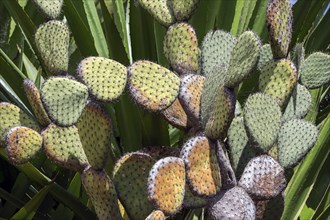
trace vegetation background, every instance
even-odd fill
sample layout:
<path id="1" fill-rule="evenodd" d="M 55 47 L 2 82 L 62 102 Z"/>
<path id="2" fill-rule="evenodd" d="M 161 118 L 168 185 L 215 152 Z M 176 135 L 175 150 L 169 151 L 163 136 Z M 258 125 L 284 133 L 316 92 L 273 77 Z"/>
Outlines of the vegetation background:
<path id="1" fill-rule="evenodd" d="M 64 0 L 63 19 L 67 21 L 71 31 L 70 62 L 68 74 L 75 75 L 78 62 L 84 58 L 90 56 L 101 56 L 116 60 L 127 66 L 134 61 L 141 59 L 151 60 L 164 66 L 169 66 L 163 54 L 163 41 L 166 29 L 159 24 L 133 0 Z M 7 162 L 5 150 L 0 148 L 0 217 L 18 219 L 94 219 L 96 214 L 90 209 L 91 205 L 81 185 L 79 174 L 55 166 L 41 154 L 30 163 L 15 167 Z M 30 114 L 31 110 L 23 91 L 22 82 L 24 78 L 30 78 L 39 86 L 48 73 L 43 67 L 33 39 L 37 27 L 47 21 L 31 0 L 0 0 L 0 100 L 14 103 Z M 313 105 L 305 119 L 315 122 L 321 131 L 318 142 L 307 156 L 293 171 L 293 175 L 286 190 L 286 200 L 282 219 L 327 219 L 330 214 L 330 172 L 329 168 L 330 136 L 330 85 L 312 91 Z M 124 153 L 134 151 L 144 146 L 164 145 L 177 146 L 182 143 L 182 132 L 168 125 L 160 116 L 143 111 L 134 105 L 126 94 L 113 104 L 106 104 L 114 125 L 113 151 L 106 167 L 110 173 L 115 161 Z M 189 22 L 195 28 L 200 45 L 206 33 L 213 29 L 223 29 L 237 36 L 249 28 L 259 35 L 263 43 L 267 43 L 268 35 L 265 23 L 267 0 L 201 0 L 199 7 Z M 304 43 L 307 55 L 315 51 L 330 52 L 330 23 L 329 0 L 293 0 L 293 35 L 291 49 L 297 43 Z M 254 91 L 257 79 L 256 74 L 241 85 L 237 99 L 243 104 L 247 96 Z M 202 210 L 195 210 L 183 213 L 179 218 L 186 219 L 203 219 Z"/>

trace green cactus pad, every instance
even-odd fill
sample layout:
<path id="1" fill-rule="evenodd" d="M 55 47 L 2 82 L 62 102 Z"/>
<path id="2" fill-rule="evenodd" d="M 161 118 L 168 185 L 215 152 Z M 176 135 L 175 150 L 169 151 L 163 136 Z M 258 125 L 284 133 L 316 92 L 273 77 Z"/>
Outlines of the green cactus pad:
<path id="1" fill-rule="evenodd" d="M 265 151 L 268 151 L 275 141 L 276 141 L 281 124 L 281 110 L 277 103 L 271 96 L 259 93 L 255 93 L 257 94 L 250 95 L 247 100 L 244 107 L 244 119 L 245 125 L 248 131 L 259 145 L 259 147 Z"/>
<path id="2" fill-rule="evenodd" d="M 299 71 L 300 69 L 300 68 L 303 63 L 305 59 L 305 49 L 303 45 L 303 43 L 297 43 L 295 47 L 293 52 L 292 59 L 292 60 L 296 66 Z"/>
<path id="3" fill-rule="evenodd" d="M 273 198 L 279 194 L 285 188 L 286 184 L 283 167 L 274 159 L 270 156 L 266 155 L 262 155 L 252 159 L 247 165 L 239 181 L 238 185 L 244 189 L 245 189 L 248 194 L 254 199 L 259 200 L 263 200 Z"/>
<path id="4" fill-rule="evenodd" d="M 207 206 L 208 202 L 209 204 L 209 199 L 194 195 L 190 189 L 189 185 L 186 182 L 185 189 L 185 195 L 183 205 L 184 208 L 191 209 L 201 208 Z"/>
<path id="5" fill-rule="evenodd" d="M 41 130 L 40 129 L 37 123 L 18 107 L 12 104 L 4 102 L 0 102 L 0 119 L 1 123 L 0 130 L 0 146 L 5 147 L 6 135 L 8 131 L 12 128 L 19 126 L 22 126 L 27 127 L 39 132 Z"/>
<path id="6" fill-rule="evenodd" d="M 61 166 L 71 170 L 78 171 L 82 171 L 89 165 L 88 160 L 82 146 L 77 127 L 73 126 L 69 127 L 59 127 L 54 124 L 50 124 L 42 133 L 43 139 L 43 144 L 45 152 L 48 158 Z"/>
<path id="7" fill-rule="evenodd" d="M 89 196 L 94 207 L 95 211 L 97 215 L 99 220 L 118 219 L 122 219 L 119 209 L 117 195 L 113 184 L 111 180 L 107 174 L 103 171 L 97 171 L 90 167 L 81 174 L 81 180 L 86 192 Z"/>
<path id="8" fill-rule="evenodd" d="M 113 182 L 118 196 L 128 215 L 131 220 L 145 219 L 148 215 L 153 209 L 153 207 L 148 201 L 147 185 L 149 172 L 156 161 L 147 154 L 139 153 L 129 153 L 120 158 L 116 163 L 113 173 Z"/>
<path id="9" fill-rule="evenodd" d="M 317 139 L 318 134 L 318 130 L 316 126 L 304 120 L 295 119 L 287 122 L 282 126 L 278 137 L 278 155 L 279 161 L 282 166 L 286 168 L 291 167 L 298 163 L 305 155 L 314 145 Z"/>
<path id="10" fill-rule="evenodd" d="M 260 56 L 257 66 L 258 70 L 261 70 L 268 62 L 273 61 L 273 56 L 270 44 L 266 44 L 262 46 L 260 52 Z"/>
<path id="11" fill-rule="evenodd" d="M 291 94 L 293 89 L 295 88 L 298 76 L 296 68 L 290 60 L 283 59 L 276 62 L 270 62 L 262 68 L 261 73 L 259 79 L 259 88 L 262 92 L 271 96 L 277 101 L 280 106 L 282 106 L 286 104 Z"/>
<path id="12" fill-rule="evenodd" d="M 42 10 L 42 12 L 50 18 L 52 19 L 56 19 L 61 13 L 62 6 L 63 4 L 63 0 L 33 0 L 38 7 Z"/>
<path id="13" fill-rule="evenodd" d="M 234 118 L 228 130 L 228 136 L 227 136 L 230 149 L 230 156 L 232 167 L 234 170 L 236 174 L 236 176 L 240 176 L 242 173 L 246 165 L 251 159 L 257 155 L 257 149 L 252 146 L 251 147 L 251 143 L 249 143 L 249 139 L 246 132 L 244 124 L 244 120 L 242 116 L 241 116 Z"/>
<path id="14" fill-rule="evenodd" d="M 172 0 L 172 6 L 174 15 L 177 21 L 179 21 L 188 20 L 192 14 L 195 9 L 196 9 L 199 2 L 199 0 L 184 0 L 186 1 L 178 0 Z"/>
<path id="15" fill-rule="evenodd" d="M 28 79 L 25 79 L 23 83 L 23 87 L 25 91 L 25 93 L 30 103 L 35 116 L 39 123 L 41 125 L 45 127 L 51 123 L 51 121 L 48 116 L 45 110 L 41 100 L 40 93 L 38 89 L 32 81 Z"/>
<path id="16" fill-rule="evenodd" d="M 324 53 L 318 52 L 311 54 L 304 62 L 301 66 L 300 71 L 300 79 L 303 85 L 310 89 L 317 88 L 328 83 L 330 80 L 330 55 Z"/>
<path id="17" fill-rule="evenodd" d="M 259 57 L 260 49 L 261 45 L 260 41 L 258 37 L 253 31 L 247 31 L 240 35 L 232 51 L 229 65 L 228 70 L 226 74 L 226 86 L 232 88 L 236 87 L 240 83 L 251 74 L 253 69 L 256 65 L 258 61 Z"/>
<path id="18" fill-rule="evenodd" d="M 298 119 L 302 118 L 308 113 L 310 105 L 311 105 L 312 99 L 311 95 L 309 91 L 305 86 L 298 84 L 297 85 L 292 94 L 287 105 L 284 113 L 282 117 L 282 123 L 288 121 L 292 119 Z"/>
<path id="19" fill-rule="evenodd" d="M 9 161 L 15 165 L 19 165 L 27 162 L 41 149 L 42 145 L 42 138 L 40 134 L 30 128 L 24 127 L 15 127 L 11 129 L 10 129 L 6 136 L 7 148 L 6 148 Z"/>
<path id="20" fill-rule="evenodd" d="M 167 27 L 174 23 L 175 22 L 175 18 L 171 7 L 171 2 L 168 0 L 138 0 L 139 4 L 145 9 L 161 24 Z"/>
<path id="21" fill-rule="evenodd" d="M 198 68 L 198 43 L 196 34 L 194 29 L 187 23 L 178 23 L 171 25 L 168 29 L 164 39 L 164 53 L 169 62 L 175 71 L 181 74 L 189 73 L 193 73 L 197 72 Z"/>
<path id="22" fill-rule="evenodd" d="M 176 99 L 172 104 L 171 106 L 161 112 L 161 113 L 168 122 L 173 126 L 177 128 L 185 130 L 189 128 L 190 127 L 190 123 L 188 119 L 187 115 L 178 99 Z"/>
<path id="23" fill-rule="evenodd" d="M 219 30 L 215 31 L 210 31 L 204 38 L 202 45 L 202 66 L 203 72 L 206 77 L 212 72 L 215 66 L 228 66 L 230 62 L 232 52 L 236 43 L 236 38 L 229 33 Z"/>
<path id="24" fill-rule="evenodd" d="M 179 158 L 175 157 L 166 157 L 156 162 L 152 168 L 149 174 L 148 183 L 148 194 L 150 200 L 156 208 L 162 211 L 167 215 L 173 215 L 181 210 L 184 198 L 186 177 L 185 166 L 183 160 Z"/>
<path id="25" fill-rule="evenodd" d="M 218 87 L 214 94 L 208 92 L 211 90 L 208 90 L 208 78 L 205 84 L 206 89 L 204 89 L 202 96 L 202 120 L 205 131 L 206 136 L 212 139 L 219 139 L 225 137 L 231 122 L 234 117 L 236 100 L 235 99 L 233 92 L 229 89 L 225 87 Z M 209 108 L 203 108 L 204 102 L 209 102 Z M 210 95 L 214 99 L 208 99 L 204 97 Z"/>
<path id="26" fill-rule="evenodd" d="M 42 86 L 41 91 L 41 97 L 44 105 L 48 114 L 52 121 L 59 125 L 64 126 L 68 126 L 72 125 L 76 123 L 82 112 L 85 106 L 88 96 L 88 88 L 84 85 L 74 80 L 68 78 L 62 77 L 52 77 L 47 80 Z"/>
<path id="27" fill-rule="evenodd" d="M 215 201 L 209 207 L 207 211 L 208 216 L 211 220 L 230 219 L 242 219 L 246 220 L 255 219 L 256 208 L 253 201 L 245 191 L 240 187 L 234 187 L 230 189 L 221 192 Z"/>
<path id="28" fill-rule="evenodd" d="M 221 180 L 220 169 L 218 161 L 216 154 L 215 144 L 210 141 L 207 137 L 203 136 L 197 136 L 192 138 L 191 138 L 183 145 L 181 153 L 181 157 L 183 158 L 186 168 L 187 176 L 187 180 L 191 190 L 196 195 L 208 197 L 213 197 L 220 191 L 221 187 Z"/>
<path id="29" fill-rule="evenodd" d="M 159 210 L 155 210 L 144 220 L 165 220 L 165 216 L 163 212 Z"/>
<path id="30" fill-rule="evenodd" d="M 137 104 L 148 110 L 153 111 L 159 111 L 163 110 L 167 108 L 175 101 L 177 97 L 179 92 L 180 82 L 180 78 L 173 73 L 169 70 L 155 63 L 148 61 L 143 60 L 133 63 L 128 69 L 128 78 L 129 90 L 131 95 Z"/>
<path id="31" fill-rule="evenodd" d="M 111 141 L 112 125 L 109 116 L 103 108 L 97 104 L 93 102 L 88 102 L 79 119 L 76 125 L 82 145 L 82 146 L 87 157 L 90 165 L 95 169 L 99 169 L 103 168 L 105 164 L 108 157 L 111 145 Z"/>
<path id="32" fill-rule="evenodd" d="M 68 70 L 69 55 L 68 46 L 69 48 L 70 33 L 68 28 L 66 24 L 60 21 L 53 20 L 41 25 L 37 30 L 35 36 L 35 42 L 45 64 L 51 73 L 55 75 L 62 74 Z"/>
<path id="33" fill-rule="evenodd" d="M 78 72 L 79 76 L 82 80 L 88 87 L 90 91 L 98 100 L 105 101 L 112 101 L 118 98 L 124 91 L 126 85 L 127 79 L 127 71 L 126 67 L 119 63 L 113 60 L 101 57 L 88 57 L 81 61 L 78 67 Z"/>
<path id="34" fill-rule="evenodd" d="M 238 100 L 236 100 L 235 107 L 235 117 L 237 117 L 242 115 L 242 110 L 243 112 L 242 107 Z"/>
<path id="35" fill-rule="evenodd" d="M 292 11 L 291 6 L 289 0 L 270 0 L 268 4 L 267 11 L 267 25 L 269 33 L 269 39 L 274 57 L 275 59 L 286 58 L 288 53 L 288 49 L 291 41 L 292 33 Z"/>
<path id="36" fill-rule="evenodd" d="M 205 77 L 200 75 L 192 74 L 187 74 L 181 78 L 181 84 L 179 94 L 179 99 L 181 104 L 182 102 L 182 106 L 187 114 L 192 123 L 196 124 L 200 124 L 201 122 L 201 97 L 204 85 L 205 79 Z"/>
<path id="37" fill-rule="evenodd" d="M 177 157 L 181 156 L 180 155 L 180 150 L 181 149 L 172 147 L 164 146 L 154 146 L 150 147 L 147 147 L 143 148 L 140 150 L 138 152 L 147 154 L 157 161 L 163 158 L 172 156 Z"/>

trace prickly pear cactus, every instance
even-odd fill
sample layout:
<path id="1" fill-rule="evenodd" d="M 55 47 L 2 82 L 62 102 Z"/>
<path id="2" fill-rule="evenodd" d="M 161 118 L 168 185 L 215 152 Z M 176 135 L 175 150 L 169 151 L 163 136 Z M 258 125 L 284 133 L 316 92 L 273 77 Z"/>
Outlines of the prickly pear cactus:
<path id="1" fill-rule="evenodd" d="M 189 19 L 192 13 L 197 7 L 198 4 L 200 0 L 184 0 L 186 1 L 178 0 L 172 0 L 172 6 L 174 15 L 176 19 L 176 20 L 180 21 L 187 20 Z"/>
<path id="2" fill-rule="evenodd" d="M 45 15 L 53 19 L 57 18 L 60 15 L 63 3 L 63 0 L 50 0 L 52 1 L 46 0 L 33 0 L 35 3 L 41 10 Z"/>

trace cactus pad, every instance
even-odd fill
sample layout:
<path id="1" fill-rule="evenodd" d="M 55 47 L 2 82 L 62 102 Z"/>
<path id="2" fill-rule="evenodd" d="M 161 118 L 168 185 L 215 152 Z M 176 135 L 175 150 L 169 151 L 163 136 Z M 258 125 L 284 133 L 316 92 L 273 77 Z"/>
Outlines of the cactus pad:
<path id="1" fill-rule="evenodd" d="M 230 62 L 231 54 L 236 43 L 237 39 L 229 33 L 219 30 L 215 31 L 210 31 L 204 38 L 202 45 L 202 66 L 203 72 L 206 77 L 212 72 L 215 66 L 228 66 Z"/>
<path id="2" fill-rule="evenodd" d="M 45 152 L 48 158 L 61 166 L 71 170 L 77 171 L 81 171 L 85 169 L 89 165 L 88 160 L 82 146 L 78 131 L 78 130 L 75 126 L 67 127 L 59 127 L 54 124 L 50 124 L 42 133 L 43 139 L 43 144 Z"/>
<path id="3" fill-rule="evenodd" d="M 161 112 L 165 119 L 172 125 L 180 129 L 186 129 L 190 127 L 190 123 L 188 119 L 187 115 L 178 99 L 176 99 L 172 104 L 171 106 Z"/>
<path id="4" fill-rule="evenodd" d="M 46 126 L 50 124 L 51 122 L 45 110 L 41 100 L 40 93 L 39 91 L 35 85 L 31 80 L 27 79 L 25 80 L 24 81 L 23 86 L 27 97 L 38 122 L 43 126 Z"/>
<path id="5" fill-rule="evenodd" d="M 97 104 L 93 102 L 88 102 L 79 119 L 76 125 L 82 145 L 88 159 L 89 163 L 93 168 L 98 169 L 103 168 L 105 164 L 108 157 L 111 144 L 111 139 L 112 127 L 109 115 L 106 112 L 103 108 Z"/>
<path id="6" fill-rule="evenodd" d="M 226 86 L 233 88 L 240 83 L 251 74 L 253 69 L 256 65 L 258 61 L 259 57 L 260 49 L 261 45 L 260 41 L 258 37 L 253 31 L 247 31 L 241 34 L 236 43 L 232 51 L 229 65 L 228 70 L 226 74 Z"/>
<path id="7" fill-rule="evenodd" d="M 257 94 L 250 95 L 247 100 L 244 107 L 244 121 L 248 131 L 257 142 L 264 151 L 268 151 L 275 141 L 276 141 L 281 124 L 281 109 L 273 98 L 267 95 L 259 93 L 255 93 Z"/>
<path id="8" fill-rule="evenodd" d="M 234 219 L 242 219 L 246 220 L 255 219 L 256 208 L 253 201 L 245 191 L 240 187 L 235 187 L 228 190 L 222 192 L 217 196 L 217 200 L 211 205 L 209 207 L 208 212 L 208 216 L 211 220 Z"/>
<path id="9" fill-rule="evenodd" d="M 130 219 L 134 220 L 145 219 L 148 215 L 153 210 L 153 206 L 148 202 L 147 185 L 149 172 L 156 161 L 152 158 L 146 154 L 140 153 L 129 153 L 120 158 L 116 163 L 113 173 L 113 182 L 118 196 L 128 215 Z"/>
<path id="10" fill-rule="evenodd" d="M 107 101 L 111 101 L 118 98 L 123 92 L 125 88 L 127 79 L 127 71 L 126 67 L 119 63 L 113 60 L 101 57 L 88 57 L 81 61 L 78 67 L 78 73 L 83 82 L 87 85 L 90 91 L 98 100 Z"/>
<path id="11" fill-rule="evenodd" d="M 257 200 L 261 200 L 273 198 L 276 196 L 285 188 L 286 182 L 284 174 L 284 170 L 282 166 L 275 160 L 270 156 L 266 155 L 262 155 L 252 159 L 247 165 L 239 181 L 238 185 L 247 191 L 251 197 Z"/>
<path id="12" fill-rule="evenodd" d="M 287 105 L 284 113 L 282 117 L 282 122 L 285 122 L 295 118 L 298 119 L 302 118 L 308 113 L 310 105 L 311 105 L 312 98 L 310 93 L 308 89 L 304 86 L 299 84 L 298 83 L 292 94 Z"/>
<path id="13" fill-rule="evenodd" d="M 165 216 L 163 212 L 159 210 L 155 210 L 144 220 L 165 220 Z"/>
<path id="14" fill-rule="evenodd" d="M 0 102 L 0 119 L 1 123 L 0 130 L 0 145 L 5 148 L 6 135 L 8 131 L 12 128 L 19 126 L 22 126 L 27 127 L 39 132 L 41 130 L 40 129 L 37 123 L 18 107 L 12 104 L 4 102 Z"/>
<path id="15" fill-rule="evenodd" d="M 84 187 L 94 207 L 95 211 L 97 215 L 99 220 L 116 219 L 122 219 L 119 209 L 117 196 L 112 181 L 104 171 L 97 171 L 90 167 L 81 174 L 81 180 Z"/>
<path id="16" fill-rule="evenodd" d="M 311 54 L 304 62 L 301 66 L 300 71 L 300 79 L 303 85 L 310 89 L 319 87 L 326 84 L 330 81 L 330 55 L 324 53 L 318 52 Z"/>
<path id="17" fill-rule="evenodd" d="M 139 4 L 145 9 L 161 24 L 167 27 L 174 23 L 175 22 L 175 18 L 172 11 L 171 4 L 169 0 L 138 0 Z"/>
<path id="18" fill-rule="evenodd" d="M 220 191 L 221 187 L 221 180 L 220 169 L 216 154 L 215 144 L 212 143 L 209 139 L 204 136 L 197 136 L 190 139 L 183 145 L 181 153 L 181 157 L 183 158 L 186 168 L 187 176 L 187 180 L 191 190 L 196 195 L 210 197 L 214 196 Z"/>
<path id="19" fill-rule="evenodd" d="M 49 70 L 52 74 L 57 75 L 65 72 L 68 70 L 69 54 L 68 48 L 69 46 L 70 35 L 69 30 L 66 24 L 60 21 L 52 20 L 42 25 L 37 29 L 35 36 L 35 42 L 45 64 Z"/>
<path id="20" fill-rule="evenodd" d="M 88 96 L 88 90 L 86 86 L 74 80 L 68 78 L 62 77 L 54 77 L 48 79 L 42 86 L 41 90 L 41 94 L 42 100 L 48 114 L 52 121 L 59 125 L 64 126 L 69 126 L 76 123 L 82 112 L 85 106 Z"/>
<path id="21" fill-rule="evenodd" d="M 173 73 L 169 70 L 155 63 L 148 61 L 138 61 L 132 64 L 128 69 L 128 78 L 129 90 L 131 95 L 137 104 L 148 110 L 153 111 L 158 111 L 163 110 L 167 108 L 174 102 L 177 97 L 179 92 L 180 82 L 180 78 Z"/>
<path id="22" fill-rule="evenodd" d="M 279 161 L 282 166 L 286 168 L 291 167 L 301 160 L 305 155 L 314 145 L 317 139 L 318 134 L 318 130 L 316 126 L 304 120 L 295 119 L 285 123 L 281 128 L 278 139 L 278 155 Z"/>
<path id="23" fill-rule="evenodd" d="M 49 17 L 53 19 L 57 18 L 61 13 L 62 6 L 63 4 L 63 0 L 33 0 L 38 7 Z"/>
<path id="24" fill-rule="evenodd" d="M 297 43 L 294 49 L 294 52 L 292 56 L 292 60 L 295 64 L 298 70 L 299 70 L 305 59 L 305 50 L 303 44 L 304 43 L 299 43 L 298 45 Z"/>
<path id="25" fill-rule="evenodd" d="M 189 73 L 193 73 L 197 72 L 198 68 L 198 43 L 196 34 L 194 29 L 189 24 L 185 23 L 176 23 L 169 27 L 164 39 L 164 53 L 169 62 L 175 71 L 181 74 Z"/>
<path id="26" fill-rule="evenodd" d="M 138 152 L 147 154 L 157 161 L 163 158 L 172 156 L 177 157 L 181 156 L 180 155 L 180 150 L 181 149 L 172 147 L 164 146 L 154 146 L 150 147 L 147 147 L 143 148 L 140 150 Z"/>
<path id="27" fill-rule="evenodd" d="M 273 61 L 273 56 L 271 48 L 272 47 L 268 44 L 266 44 L 262 46 L 260 52 L 260 56 L 257 66 L 258 70 L 261 70 L 268 62 Z"/>
<path id="28" fill-rule="evenodd" d="M 276 59 L 283 58 L 287 58 L 288 50 L 292 35 L 292 11 L 291 6 L 289 0 L 272 0 L 268 2 L 267 13 L 267 25 L 269 33 L 269 39 L 271 46 L 274 58 Z"/>
<path id="29" fill-rule="evenodd" d="M 201 114 L 201 97 L 204 85 L 205 80 L 204 76 L 192 74 L 184 75 L 181 79 L 181 84 L 179 94 L 179 99 L 190 120 L 195 124 L 200 124 L 201 118 L 200 120 Z"/>
<path id="30" fill-rule="evenodd" d="M 166 157 L 156 162 L 152 168 L 149 174 L 148 183 L 148 192 L 149 198 L 156 208 L 162 211 L 168 215 L 172 215 L 176 213 L 181 210 L 184 198 L 185 188 L 185 176 L 186 176 L 184 163 L 182 159 L 175 157 Z"/>
<path id="31" fill-rule="evenodd" d="M 186 1 L 178 0 L 172 0 L 172 6 L 174 15 L 177 21 L 179 21 L 188 20 L 192 14 L 195 9 L 196 9 L 198 4 L 200 0 L 184 0 Z"/>
<path id="32" fill-rule="evenodd" d="M 194 195 L 190 189 L 189 185 L 186 182 L 185 189 L 185 195 L 183 205 L 184 208 L 193 209 L 205 207 L 209 202 L 209 199 Z"/>
<path id="33" fill-rule="evenodd" d="M 271 96 L 277 101 L 280 106 L 284 106 L 287 102 L 296 84 L 298 76 L 296 68 L 290 60 L 283 59 L 276 62 L 270 62 L 262 68 L 261 73 L 259 79 L 259 88 L 262 92 Z"/>
<path id="34" fill-rule="evenodd" d="M 8 133 L 6 138 L 7 146 L 7 153 L 9 161 L 15 165 L 19 165 L 27 162 L 41 149 L 42 145 L 42 138 L 40 134 L 30 128 L 24 127 L 17 127 L 10 129 Z"/>

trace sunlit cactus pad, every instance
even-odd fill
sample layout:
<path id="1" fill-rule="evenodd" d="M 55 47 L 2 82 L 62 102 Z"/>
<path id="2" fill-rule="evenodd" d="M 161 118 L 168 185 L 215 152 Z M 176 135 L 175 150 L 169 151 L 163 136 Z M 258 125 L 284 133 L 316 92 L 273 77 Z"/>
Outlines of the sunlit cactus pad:
<path id="1" fill-rule="evenodd" d="M 1 102 L 0 105 L 0 119 L 1 123 L 0 130 L 0 143 L 1 147 L 5 147 L 6 135 L 8 131 L 12 128 L 19 126 L 24 126 L 32 129 L 36 131 L 40 131 L 40 129 L 37 123 L 18 107 L 12 104 L 5 102 Z"/>
<path id="2" fill-rule="evenodd" d="M 245 168 L 240 180 L 238 184 L 240 186 L 248 192 L 251 197 L 258 200 L 268 199 L 272 198 L 276 196 L 285 188 L 286 184 L 283 167 L 275 160 L 270 156 L 266 155 L 262 155 L 254 158 L 249 162 Z"/>
<path id="3" fill-rule="evenodd" d="M 193 12 L 197 7 L 198 4 L 200 0 L 172 0 L 172 5 L 173 11 L 175 18 L 179 21 L 188 20 Z"/>
<path id="4" fill-rule="evenodd" d="M 194 29 L 187 23 L 175 23 L 169 27 L 165 36 L 164 41 L 164 53 L 169 62 L 175 71 L 181 74 L 188 73 L 193 73 L 197 72 L 198 68 L 198 43 L 196 34 Z"/>
<path id="5" fill-rule="evenodd" d="M 314 145 L 317 139 L 318 135 L 318 130 L 316 126 L 304 120 L 295 119 L 287 122 L 282 126 L 279 134 L 278 141 L 278 156 L 280 164 L 285 167 L 291 167 L 299 162 L 305 155 Z"/>
<path id="6" fill-rule="evenodd" d="M 57 75 L 66 72 L 68 69 L 69 55 L 68 46 L 69 48 L 70 33 L 68 28 L 66 24 L 60 21 L 54 20 L 53 20 L 41 25 L 37 30 L 35 34 L 35 42 L 45 64 L 49 70 L 52 74 Z"/>
<path id="7" fill-rule="evenodd" d="M 7 132 L 6 141 L 7 145 L 6 148 L 9 161 L 15 165 L 19 165 L 27 162 L 41 149 L 42 145 L 42 138 L 40 134 L 30 128 L 24 127 L 16 127 L 11 129 L 10 129 L 8 133 Z"/>
<path id="8" fill-rule="evenodd" d="M 144 219 L 152 212 L 153 208 L 152 204 L 148 202 L 148 197 L 147 188 L 149 172 L 156 161 L 148 155 L 143 153 L 129 153 L 120 158 L 116 163 L 113 173 L 113 182 L 118 196 L 128 215 L 131 220 L 135 220 Z"/>
<path id="9" fill-rule="evenodd" d="M 108 157 L 111 145 L 111 139 L 112 127 L 109 115 L 107 113 L 103 108 L 94 102 L 90 101 L 85 107 L 76 125 L 79 135 L 82 146 L 90 164 L 94 169 L 98 169 L 103 168 L 105 164 Z"/>
<path id="10" fill-rule="evenodd" d="M 158 111 L 163 110 L 167 108 L 174 102 L 178 95 L 179 91 L 180 82 L 180 78 L 173 73 L 169 70 L 155 63 L 145 60 L 134 62 L 128 69 L 128 78 L 129 90 L 131 95 L 136 103 L 146 109 L 152 111 Z"/>
<path id="11" fill-rule="evenodd" d="M 63 4 L 63 0 L 33 0 L 38 7 L 49 17 L 53 19 L 57 18 L 61 13 L 62 6 Z"/>
<path id="12" fill-rule="evenodd" d="M 78 67 L 78 73 L 83 82 L 87 85 L 90 91 L 98 100 L 107 101 L 111 101 L 118 98 L 123 92 L 125 88 L 127 79 L 127 71 L 126 67 L 119 63 L 113 60 L 101 57 L 88 57 L 81 61 Z"/>
<path id="13" fill-rule="evenodd" d="M 261 70 L 268 62 L 273 61 L 273 56 L 270 44 L 266 44 L 262 46 L 260 52 L 260 56 L 257 66 L 258 70 Z"/>
<path id="14" fill-rule="evenodd" d="M 215 200 L 213 204 L 209 206 L 207 213 L 210 220 L 235 219 L 240 219 L 249 220 L 255 219 L 256 208 L 253 201 L 245 191 L 240 187 L 234 187 L 228 190 L 223 191 L 217 196 L 217 200 Z"/>
<path id="15" fill-rule="evenodd" d="M 24 79 L 23 87 L 25 91 L 25 93 L 30 103 L 35 116 L 38 121 L 42 126 L 46 126 L 51 123 L 51 121 L 48 116 L 45 110 L 41 100 L 40 93 L 38 89 L 32 81 L 28 79 L 26 79 L 25 81 Z"/>
<path id="16" fill-rule="evenodd" d="M 167 146 L 153 146 L 151 147 L 145 147 L 138 151 L 139 152 L 147 154 L 157 161 L 163 158 L 167 157 L 171 157 L 171 156 L 175 157 L 179 157 L 180 155 L 180 150 L 181 149 Z"/>
<path id="17" fill-rule="evenodd" d="M 300 77 L 302 84 L 311 89 L 319 87 L 326 84 L 330 81 L 330 55 L 324 53 L 318 52 L 312 54 L 305 60 L 301 66 L 300 71 Z"/>
<path id="18" fill-rule="evenodd" d="M 43 139 L 43 144 L 45 152 L 48 158 L 61 166 L 71 170 L 77 171 L 81 171 L 85 169 L 89 165 L 88 160 L 82 146 L 78 131 L 78 130 L 75 126 L 67 127 L 59 127 L 54 124 L 50 124 L 42 133 Z"/>
<path id="19" fill-rule="evenodd" d="M 138 0 L 139 4 L 145 9 L 161 24 L 165 26 L 169 26 L 175 22 L 175 18 L 173 12 L 171 8 L 171 4 L 169 0 Z"/>
<path id="20" fill-rule="evenodd" d="M 185 176 L 186 176 L 184 163 L 182 159 L 175 157 L 167 157 L 158 161 L 152 168 L 149 174 L 148 183 L 148 192 L 149 198 L 156 208 L 162 211 L 168 215 L 172 215 L 176 213 L 181 210 L 184 198 L 185 188 Z"/>
<path id="21" fill-rule="evenodd" d="M 183 107 L 192 123 L 197 124 L 197 125 L 201 123 L 201 97 L 203 90 L 205 79 L 205 77 L 200 75 L 192 74 L 187 74 L 181 78 L 181 84 L 179 94 L 179 99 L 181 104 L 182 102 L 182 107 Z"/>
<path id="22" fill-rule="evenodd" d="M 259 37 L 255 33 L 251 31 L 247 31 L 240 35 L 232 51 L 230 60 L 228 70 L 226 74 L 226 86 L 232 88 L 236 86 L 240 83 L 251 74 L 253 69 L 257 64 L 259 57 L 260 50 L 261 44 Z"/>
<path id="23" fill-rule="evenodd" d="M 221 180 L 220 169 L 216 154 L 215 144 L 210 141 L 209 139 L 204 136 L 197 136 L 190 139 L 186 142 L 182 148 L 181 155 L 184 161 L 186 167 L 187 179 L 190 188 L 195 195 L 210 197 L 214 196 L 220 191 L 221 187 Z"/>
<path id="24" fill-rule="evenodd" d="M 72 79 L 64 77 L 52 77 L 47 80 L 42 86 L 41 91 L 41 95 L 43 103 L 48 114 L 52 121 L 59 125 L 64 126 L 68 126 L 72 125 L 76 123 L 82 112 L 85 106 L 88 96 L 88 88 L 84 85 Z"/>
<path id="25" fill-rule="evenodd" d="M 271 96 L 277 101 L 280 106 L 283 106 L 288 100 L 296 84 L 298 76 L 297 70 L 295 66 L 291 61 L 286 59 L 282 59 L 282 60 L 274 62 L 270 62 L 261 69 L 261 73 L 259 79 L 259 88 L 262 92 Z"/>
<path id="26" fill-rule="evenodd" d="M 268 2 L 267 13 L 267 25 L 269 33 L 269 38 L 272 49 L 273 54 L 275 59 L 281 58 L 285 58 L 288 53 L 288 49 L 291 41 L 292 33 L 292 12 L 290 2 L 289 0 L 272 0 Z"/>
<path id="27" fill-rule="evenodd" d="M 293 92 L 291 97 L 290 98 L 282 117 L 282 122 L 285 122 L 292 119 L 298 119 L 302 118 L 308 113 L 310 105 L 311 105 L 312 99 L 311 95 L 309 91 L 305 86 L 298 84 L 297 85 Z"/>
<path id="28" fill-rule="evenodd" d="M 116 192 L 113 184 L 111 180 L 108 176 L 104 171 L 97 171 L 90 167 L 84 171 L 81 176 L 82 183 L 93 204 L 95 211 L 97 215 L 100 220 L 117 219 L 122 219 L 120 214 Z"/>
<path id="29" fill-rule="evenodd" d="M 163 212 L 159 210 L 155 210 L 144 220 L 165 220 L 165 216 Z"/>
<path id="30" fill-rule="evenodd" d="M 275 100 L 271 96 L 259 93 L 255 93 L 257 94 L 250 95 L 247 100 L 244 107 L 244 121 L 248 131 L 254 139 L 260 146 L 264 151 L 268 151 L 274 143 L 276 141 L 281 124 L 281 110 Z"/>
<path id="31" fill-rule="evenodd" d="M 190 126 L 190 122 L 187 115 L 178 99 L 176 99 L 172 104 L 171 106 L 161 112 L 165 119 L 172 125 L 180 129 L 188 129 Z"/>
<path id="32" fill-rule="evenodd" d="M 204 38 L 202 45 L 202 66 L 203 72 L 206 77 L 210 74 L 214 67 L 223 65 L 228 66 L 231 58 L 231 54 L 236 43 L 236 38 L 229 33 L 225 32 L 221 30 L 212 31 L 207 34 Z"/>

